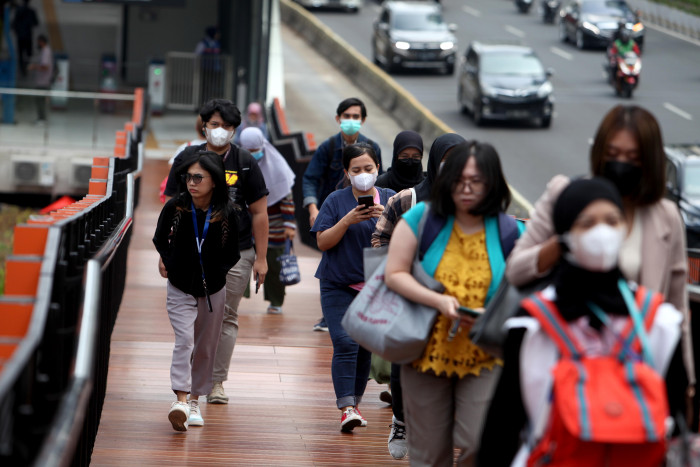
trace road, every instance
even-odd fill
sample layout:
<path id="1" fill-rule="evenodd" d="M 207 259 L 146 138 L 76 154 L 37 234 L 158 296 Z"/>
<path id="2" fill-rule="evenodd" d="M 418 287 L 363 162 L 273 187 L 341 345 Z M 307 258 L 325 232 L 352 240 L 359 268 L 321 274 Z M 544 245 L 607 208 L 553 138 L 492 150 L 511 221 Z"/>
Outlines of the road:
<path id="1" fill-rule="evenodd" d="M 456 98 L 458 69 L 452 77 L 435 72 L 402 72 L 391 76 L 450 127 L 465 137 L 491 142 L 501 155 L 506 175 L 511 184 L 530 201 L 535 201 L 543 191 L 548 180 L 557 173 L 580 175 L 588 172 L 589 145 L 603 115 L 614 105 L 631 103 L 645 107 L 656 116 L 662 127 L 666 143 L 700 142 L 700 46 L 647 27 L 640 84 L 631 100 L 617 98 L 603 76 L 604 50 L 579 50 L 558 40 L 558 25 L 543 25 L 535 6 L 527 16 L 517 13 L 514 3 L 509 0 L 442 0 L 445 21 L 457 24 L 459 55 L 463 54 L 472 40 L 518 40 L 535 48 L 545 66 L 554 70 L 555 114 L 551 129 L 541 129 L 531 125 L 516 123 L 496 123 L 477 128 L 468 116 L 462 115 Z M 330 12 L 315 12 L 316 16 L 371 61 L 371 40 L 374 22 L 380 11 L 379 2 L 366 0 L 364 8 L 357 14 Z"/>

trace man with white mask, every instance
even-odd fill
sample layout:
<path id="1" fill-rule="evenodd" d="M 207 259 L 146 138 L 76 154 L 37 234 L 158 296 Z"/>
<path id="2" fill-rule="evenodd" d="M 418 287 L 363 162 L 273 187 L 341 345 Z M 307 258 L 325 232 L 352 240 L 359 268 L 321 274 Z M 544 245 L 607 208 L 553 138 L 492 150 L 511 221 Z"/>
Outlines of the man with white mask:
<path id="1" fill-rule="evenodd" d="M 206 397 L 209 403 L 228 403 L 228 397 L 225 393 L 222 384 L 227 378 L 230 363 L 238 332 L 238 307 L 252 273 L 258 285 L 263 283 L 268 270 L 267 260 L 268 236 L 269 229 L 267 211 L 267 198 L 268 192 L 263 175 L 254 158 L 248 151 L 237 146 L 231 142 L 236 128 L 241 124 L 241 112 L 230 100 L 214 99 L 204 104 L 199 113 L 203 123 L 202 134 L 207 140 L 205 144 L 188 147 L 177 156 L 172 166 L 165 191 L 165 196 L 174 196 L 179 186 L 174 175 L 177 171 L 179 164 L 191 154 L 203 150 L 213 151 L 223 157 L 230 199 L 241 208 L 239 215 L 239 238 L 240 260 L 228 273 L 226 288 L 226 303 L 222 328 L 214 366 L 212 392 Z M 164 268 L 161 261 L 159 268 Z"/>

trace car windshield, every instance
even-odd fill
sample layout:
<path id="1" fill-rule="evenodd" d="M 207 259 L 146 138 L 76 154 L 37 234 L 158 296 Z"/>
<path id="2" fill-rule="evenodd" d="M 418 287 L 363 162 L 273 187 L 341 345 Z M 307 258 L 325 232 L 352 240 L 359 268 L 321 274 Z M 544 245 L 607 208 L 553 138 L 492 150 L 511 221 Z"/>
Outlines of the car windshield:
<path id="1" fill-rule="evenodd" d="M 688 163 L 685 167 L 683 184 L 685 197 L 696 199 L 700 198 L 700 161 L 693 163 Z"/>
<path id="2" fill-rule="evenodd" d="M 581 9 L 583 13 L 599 15 L 614 16 L 630 16 L 631 11 L 625 1 L 607 0 L 609 1 L 599 1 L 583 2 L 581 5 Z"/>
<path id="3" fill-rule="evenodd" d="M 406 12 L 398 13 L 394 16 L 392 25 L 394 29 L 410 31 L 442 31 L 447 29 L 446 25 L 443 21 L 441 14 L 437 11 L 427 12 L 419 12 Z"/>
<path id="4" fill-rule="evenodd" d="M 492 53 L 482 55 L 481 72 L 485 74 L 504 75 L 540 76 L 544 74 L 544 70 L 540 61 L 534 54 L 500 53 Z"/>

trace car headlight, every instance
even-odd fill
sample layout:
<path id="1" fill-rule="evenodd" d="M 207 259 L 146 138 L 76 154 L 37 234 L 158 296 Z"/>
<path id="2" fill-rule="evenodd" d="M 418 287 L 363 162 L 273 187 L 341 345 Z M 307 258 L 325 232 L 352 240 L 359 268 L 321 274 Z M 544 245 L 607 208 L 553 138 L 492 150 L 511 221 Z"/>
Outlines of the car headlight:
<path id="1" fill-rule="evenodd" d="M 634 24 L 632 28 L 633 32 L 638 33 L 636 32 L 640 32 L 645 29 L 644 28 L 643 24 L 641 22 L 637 22 L 639 23 Z"/>
<path id="2" fill-rule="evenodd" d="M 445 41 L 440 44 L 440 49 L 444 51 L 453 49 L 455 45 L 454 42 L 450 41 Z"/>
<path id="3" fill-rule="evenodd" d="M 484 84 L 482 84 L 481 89 L 482 89 L 482 93 L 484 96 L 491 97 L 495 97 L 499 94 L 498 93 L 497 89 L 488 85 Z"/>
<path id="4" fill-rule="evenodd" d="M 546 97 L 553 91 L 553 87 L 551 83 L 549 81 L 545 81 L 540 87 L 537 92 L 537 96 L 541 98 Z"/>
<path id="5" fill-rule="evenodd" d="M 582 27 L 589 30 L 595 34 L 600 34 L 600 31 L 598 27 L 591 23 L 587 21 L 585 21 L 582 23 Z"/>
<path id="6" fill-rule="evenodd" d="M 397 49 L 402 50 L 406 50 L 410 49 L 410 43 L 405 41 L 398 41 L 394 43 L 394 47 Z"/>

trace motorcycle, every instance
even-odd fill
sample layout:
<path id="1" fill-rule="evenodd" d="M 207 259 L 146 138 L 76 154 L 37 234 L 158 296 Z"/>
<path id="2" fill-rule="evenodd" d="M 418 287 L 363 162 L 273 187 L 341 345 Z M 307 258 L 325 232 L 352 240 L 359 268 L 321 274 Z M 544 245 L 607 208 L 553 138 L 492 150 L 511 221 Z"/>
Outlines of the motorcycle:
<path id="1" fill-rule="evenodd" d="M 541 0 L 541 10 L 543 22 L 553 24 L 561 5 L 561 1 L 557 0 Z"/>
<path id="2" fill-rule="evenodd" d="M 527 14 L 529 11 L 532 5 L 533 1 L 531 0 L 515 0 L 515 3 L 520 13 Z"/>
<path id="3" fill-rule="evenodd" d="M 607 66 L 609 75 L 609 82 L 615 89 L 617 95 L 626 98 L 631 98 L 633 90 L 638 86 L 642 66 L 641 59 L 637 53 L 630 51 L 621 56 L 609 57 L 609 61 Z"/>

